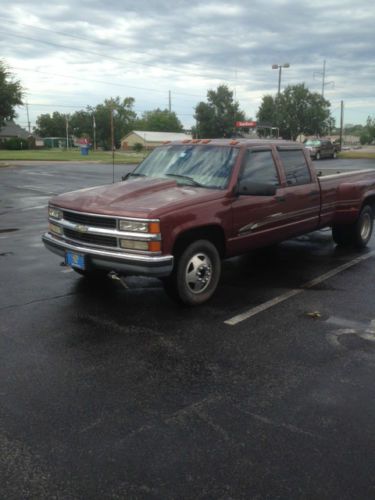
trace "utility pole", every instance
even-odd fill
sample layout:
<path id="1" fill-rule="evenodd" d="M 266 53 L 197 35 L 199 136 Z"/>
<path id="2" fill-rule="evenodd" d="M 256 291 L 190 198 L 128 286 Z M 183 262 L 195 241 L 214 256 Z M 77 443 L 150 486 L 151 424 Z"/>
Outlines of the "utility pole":
<path id="1" fill-rule="evenodd" d="M 66 122 L 66 148 L 68 151 L 69 147 L 69 126 L 68 115 L 65 116 Z"/>
<path id="2" fill-rule="evenodd" d="M 96 150 L 96 121 L 94 113 L 93 115 L 93 140 L 94 142 L 93 147 L 95 153 Z"/>
<path id="3" fill-rule="evenodd" d="M 343 137 L 344 111 L 344 102 L 345 101 L 341 100 L 341 106 L 340 123 L 340 150 L 342 149 Z"/>
<path id="4" fill-rule="evenodd" d="M 168 98 L 169 108 L 168 106 L 169 112 L 170 114 L 172 109 L 171 100 L 171 91 L 169 90 Z"/>
<path id="5" fill-rule="evenodd" d="M 27 100 L 25 104 L 26 105 L 27 119 L 28 127 L 28 131 L 31 136 L 31 125 L 29 115 L 29 106 Z"/>
<path id="6" fill-rule="evenodd" d="M 111 144 L 112 154 L 113 180 L 112 178 L 114 184 L 115 178 L 114 168 L 115 160 L 115 151 L 114 132 L 114 115 L 113 102 L 110 111 L 110 115 L 111 135 Z"/>
<path id="7" fill-rule="evenodd" d="M 314 72 L 313 77 L 317 76 L 322 78 L 322 88 L 321 93 L 323 98 L 325 89 L 326 86 L 331 85 L 334 87 L 335 84 L 334 81 L 332 81 L 326 82 L 326 60 L 324 60 L 323 65 L 323 71 L 321 72 Z"/>

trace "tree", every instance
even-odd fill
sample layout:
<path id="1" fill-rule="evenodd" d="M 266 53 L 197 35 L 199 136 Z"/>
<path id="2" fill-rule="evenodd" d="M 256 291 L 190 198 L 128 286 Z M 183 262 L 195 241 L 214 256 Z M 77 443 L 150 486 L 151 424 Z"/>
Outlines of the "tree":
<path id="1" fill-rule="evenodd" d="M 134 104 L 134 100 L 131 96 L 121 100 L 120 97 L 105 100 L 103 104 L 99 104 L 93 108 L 89 106 L 84 110 L 75 111 L 72 115 L 65 115 L 58 112 L 38 116 L 34 130 L 39 135 L 43 137 L 66 137 L 66 119 L 68 118 L 70 136 L 93 138 L 93 121 L 95 117 L 96 129 L 97 144 L 106 149 L 110 149 L 111 145 L 111 114 L 113 111 L 114 119 L 115 145 L 119 147 L 122 137 L 127 134 L 131 130 L 136 119 L 136 114 L 132 109 Z"/>
<path id="2" fill-rule="evenodd" d="M 368 144 L 372 143 L 375 139 L 375 118 L 371 118 L 369 115 L 367 119 L 366 125 L 363 129 L 363 130 L 360 136 L 360 140 L 361 144 Z"/>
<path id="3" fill-rule="evenodd" d="M 134 98 L 128 97 L 121 100 L 120 97 L 105 100 L 103 104 L 98 105 L 92 110 L 95 116 L 96 124 L 97 144 L 105 149 L 110 149 L 111 145 L 111 112 L 113 112 L 114 118 L 114 132 L 115 146 L 120 147 L 121 139 L 134 128 L 133 126 L 136 119 L 136 114 L 133 110 L 134 102 Z"/>
<path id="4" fill-rule="evenodd" d="M 38 135 L 42 137 L 66 137 L 66 122 L 67 116 L 56 111 L 51 114 L 46 113 L 38 116 L 36 120 L 36 126 L 33 131 Z"/>
<path id="5" fill-rule="evenodd" d="M 265 123 L 273 127 L 278 127 L 280 135 L 284 138 L 295 140 L 300 134 L 311 135 L 323 135 L 333 128 L 332 118 L 330 114 L 330 102 L 323 98 L 320 94 L 310 92 L 304 83 L 293 86 L 288 86 L 281 94 L 274 97 L 269 95 L 263 96 L 262 102 L 257 114 L 257 119 L 260 124 Z"/>
<path id="6" fill-rule="evenodd" d="M 232 91 L 225 85 L 220 85 L 216 91 L 210 89 L 207 93 L 207 102 L 200 102 L 195 109 L 195 118 L 197 122 L 195 133 L 201 137 L 213 138 L 216 137 L 231 137 L 235 128 L 235 122 L 240 121 L 245 119 L 245 114 L 239 108 L 239 103 L 234 100 Z"/>
<path id="7" fill-rule="evenodd" d="M 19 81 L 13 79 L 11 74 L 8 70 L 4 63 L 0 59 L 0 128 L 4 125 L 7 120 L 14 119 L 16 116 L 15 107 L 23 104 L 22 97 L 23 99 L 23 90 Z"/>
<path id="8" fill-rule="evenodd" d="M 144 112 L 141 119 L 137 120 L 134 126 L 138 130 L 156 131 L 171 132 L 183 132 L 183 127 L 175 112 L 171 112 L 167 109 L 162 110 L 158 108 L 151 111 Z"/>

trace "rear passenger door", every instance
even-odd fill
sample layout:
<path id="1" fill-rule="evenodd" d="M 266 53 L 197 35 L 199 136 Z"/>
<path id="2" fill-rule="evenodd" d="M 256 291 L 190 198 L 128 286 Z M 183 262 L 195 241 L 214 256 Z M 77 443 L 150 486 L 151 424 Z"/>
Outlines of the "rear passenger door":
<path id="1" fill-rule="evenodd" d="M 285 187 L 284 193 L 285 201 L 284 220 L 288 226 L 288 232 L 290 236 L 301 234 L 315 230 L 318 225 L 320 210 L 320 192 L 317 180 L 312 178 L 304 153 L 302 149 L 283 146 L 279 146 L 278 149 L 281 170 Z"/>

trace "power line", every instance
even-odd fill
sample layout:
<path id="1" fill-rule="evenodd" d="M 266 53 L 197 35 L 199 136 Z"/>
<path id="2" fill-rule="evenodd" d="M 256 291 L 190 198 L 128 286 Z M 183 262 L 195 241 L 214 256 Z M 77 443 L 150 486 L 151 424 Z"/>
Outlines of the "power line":
<path id="1" fill-rule="evenodd" d="M 82 49 L 78 47 L 73 47 L 66 45 L 43 40 L 44 39 L 30 37 L 9 32 L 1 30 L 0 31 L 3 35 L 12 37 L 19 38 L 60 48 L 66 49 L 101 57 L 102 58 L 111 59 L 124 65 L 124 60 L 121 58 L 86 49 Z M 142 62 L 137 61 L 137 62 L 130 61 L 130 65 L 131 64 L 136 65 L 140 65 L 152 68 L 161 68 L 160 66 L 156 66 L 155 64 Z M 169 68 L 162 68 L 170 72 L 174 72 L 181 73 L 180 69 L 168 67 Z M 204 74 L 196 74 L 192 73 L 189 75 L 193 76 L 204 77 Z M 126 63 L 129 63 L 127 60 Z"/>
<path id="2" fill-rule="evenodd" d="M 65 75 L 53 72 L 48 72 L 40 70 L 14 66 L 10 66 L 10 69 L 21 71 L 24 71 L 56 76 L 64 78 L 72 79 L 80 81 L 96 83 L 124 88 L 139 90 L 144 90 L 152 92 L 163 93 L 168 93 L 168 90 L 160 90 L 151 88 L 134 86 L 116 83 L 114 82 L 108 82 L 104 80 L 100 80 L 96 79 L 79 77 L 69 75 Z M 173 91 L 173 94 L 178 95 L 194 97 L 198 97 L 201 98 L 201 95 L 196 94 L 192 94 L 175 91 Z"/>

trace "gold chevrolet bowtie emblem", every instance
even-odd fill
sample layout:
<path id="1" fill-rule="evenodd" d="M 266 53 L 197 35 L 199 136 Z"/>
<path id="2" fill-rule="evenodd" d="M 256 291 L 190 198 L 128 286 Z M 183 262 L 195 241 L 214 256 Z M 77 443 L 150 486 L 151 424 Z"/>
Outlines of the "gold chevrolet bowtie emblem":
<path id="1" fill-rule="evenodd" d="M 75 230 L 78 232 L 82 233 L 86 233 L 88 231 L 88 227 L 84 225 L 80 224 L 78 224 L 75 226 Z"/>

